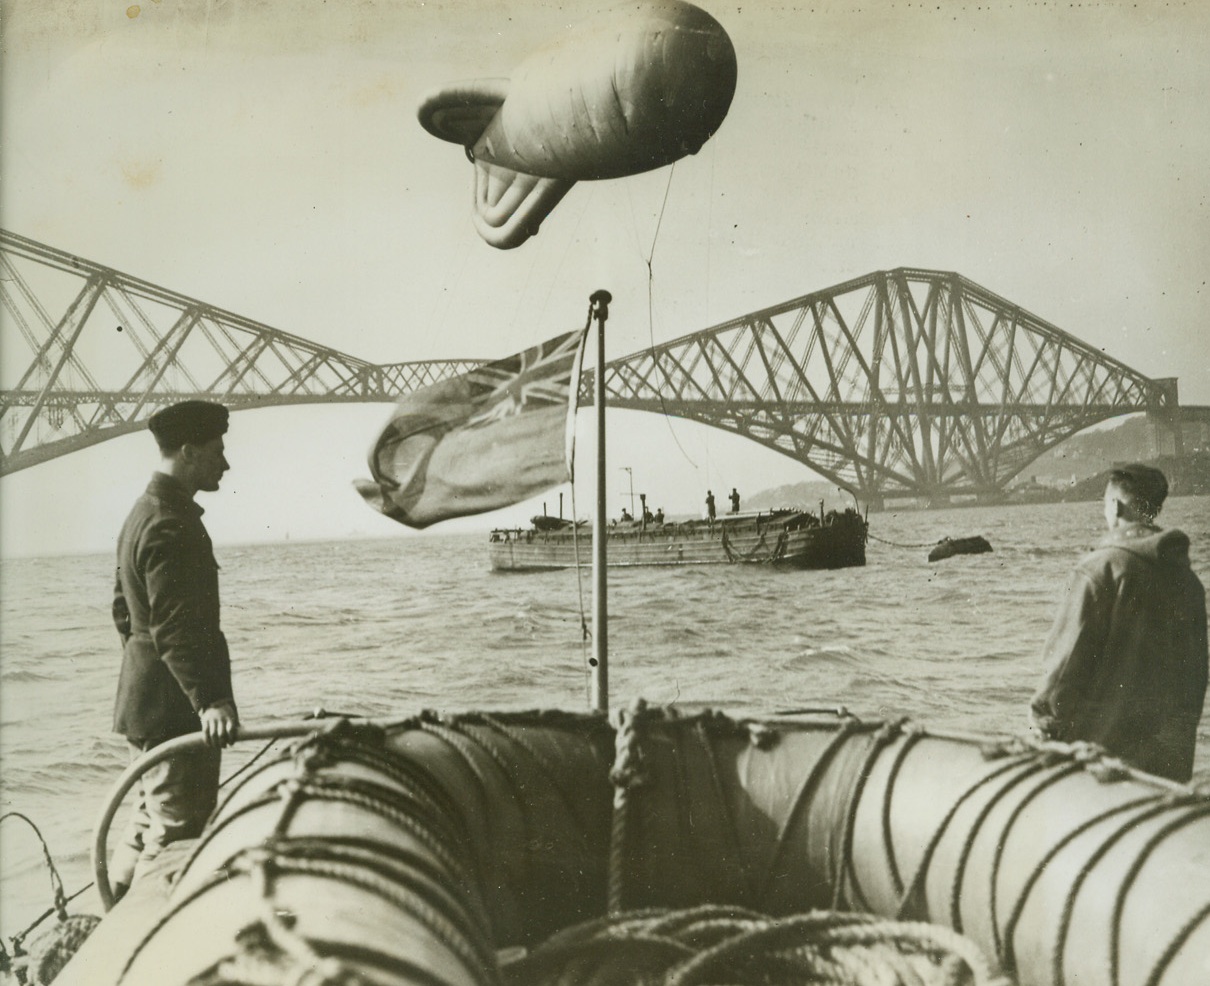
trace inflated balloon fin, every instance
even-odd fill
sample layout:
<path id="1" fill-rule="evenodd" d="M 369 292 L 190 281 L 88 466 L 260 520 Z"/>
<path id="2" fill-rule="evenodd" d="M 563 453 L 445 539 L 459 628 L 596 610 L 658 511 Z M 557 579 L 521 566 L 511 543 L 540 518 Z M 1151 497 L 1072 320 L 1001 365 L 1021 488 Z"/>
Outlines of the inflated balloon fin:
<path id="1" fill-rule="evenodd" d="M 481 236 L 492 246 L 508 249 L 527 241 L 576 181 L 622 177 L 661 167 L 697 151 L 718 130 L 729 108 L 738 76 L 734 48 L 724 29 L 708 14 L 684 0 L 653 0 L 636 8 L 624 8 L 580 25 L 523 62 L 512 80 L 482 79 L 444 87 L 426 97 L 419 110 L 420 123 L 434 136 L 462 145 L 474 166 L 474 223 Z"/>

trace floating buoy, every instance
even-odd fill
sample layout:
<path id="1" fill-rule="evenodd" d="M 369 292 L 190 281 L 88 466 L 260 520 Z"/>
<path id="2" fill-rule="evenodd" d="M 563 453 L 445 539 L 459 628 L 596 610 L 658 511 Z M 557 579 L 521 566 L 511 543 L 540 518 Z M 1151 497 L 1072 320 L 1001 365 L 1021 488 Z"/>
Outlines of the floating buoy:
<path id="1" fill-rule="evenodd" d="M 976 554 L 987 553 L 993 550 L 989 542 L 983 536 L 973 536 L 956 539 L 944 538 L 930 551 L 928 558 L 929 562 L 941 560 L 960 554 Z"/>

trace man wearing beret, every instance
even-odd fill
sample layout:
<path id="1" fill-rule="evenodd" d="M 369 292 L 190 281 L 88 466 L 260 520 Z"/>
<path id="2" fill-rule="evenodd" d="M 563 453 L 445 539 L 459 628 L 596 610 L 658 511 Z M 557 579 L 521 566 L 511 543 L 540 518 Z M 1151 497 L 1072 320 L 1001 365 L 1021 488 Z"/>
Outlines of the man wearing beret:
<path id="1" fill-rule="evenodd" d="M 136 864 L 151 862 L 170 842 L 196 837 L 216 804 L 221 748 L 234 741 L 239 721 L 232 690 L 228 647 L 220 625 L 218 569 L 195 493 L 216 491 L 227 468 L 223 437 L 228 427 L 228 411 L 221 404 L 190 400 L 164 408 L 149 419 L 162 459 L 145 492 L 136 502 L 119 534 L 113 616 L 124 647 L 114 715 L 114 730 L 128 738 L 132 759 L 171 738 L 201 730 L 207 745 L 175 755 L 141 775 L 138 801 L 122 846 L 116 852 L 111 870 L 115 895 L 122 895 L 134 879 Z"/>
<path id="2" fill-rule="evenodd" d="M 1082 559 L 1073 572 L 1045 648 L 1046 674 L 1031 703 L 1033 721 L 1044 737 L 1067 742 L 1079 740 L 1094 742 L 1137 768 L 1177 781 L 1188 781 L 1192 772 L 1197 732 L 1207 686 L 1208 660 L 1205 591 L 1189 565 L 1189 538 L 1178 529 L 1162 530 L 1153 523 L 1169 491 L 1166 479 L 1161 471 L 1138 463 L 1112 471 L 1103 498 L 1108 533 L 1095 550 Z"/>

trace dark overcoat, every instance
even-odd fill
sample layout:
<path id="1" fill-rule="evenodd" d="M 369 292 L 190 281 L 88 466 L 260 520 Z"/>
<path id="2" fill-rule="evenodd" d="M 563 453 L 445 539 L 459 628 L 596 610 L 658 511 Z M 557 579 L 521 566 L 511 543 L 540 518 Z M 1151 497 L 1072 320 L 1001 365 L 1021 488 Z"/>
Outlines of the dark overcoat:
<path id="1" fill-rule="evenodd" d="M 178 480 L 158 471 L 131 511 L 119 534 L 113 609 L 114 620 L 123 641 L 123 656 L 114 714 L 114 730 L 135 742 L 158 741 L 199 730 L 199 713 L 210 705 L 233 698 L 228 647 L 220 623 L 218 572 L 211 541 L 201 521 L 202 511 Z"/>

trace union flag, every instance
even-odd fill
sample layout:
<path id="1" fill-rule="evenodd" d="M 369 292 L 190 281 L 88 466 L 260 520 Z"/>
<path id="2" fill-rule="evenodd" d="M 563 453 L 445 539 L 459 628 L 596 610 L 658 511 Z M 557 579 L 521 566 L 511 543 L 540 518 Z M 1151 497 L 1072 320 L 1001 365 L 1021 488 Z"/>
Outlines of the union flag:
<path id="1" fill-rule="evenodd" d="M 576 397 L 586 329 L 566 333 L 524 351 L 402 396 L 368 456 L 372 480 L 357 480 L 354 485 L 369 504 L 387 516 L 410 527 L 423 528 L 443 520 L 490 511 L 521 501 L 570 478 Z"/>

